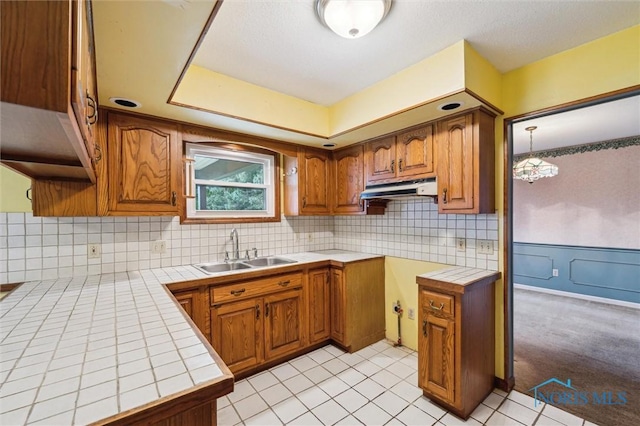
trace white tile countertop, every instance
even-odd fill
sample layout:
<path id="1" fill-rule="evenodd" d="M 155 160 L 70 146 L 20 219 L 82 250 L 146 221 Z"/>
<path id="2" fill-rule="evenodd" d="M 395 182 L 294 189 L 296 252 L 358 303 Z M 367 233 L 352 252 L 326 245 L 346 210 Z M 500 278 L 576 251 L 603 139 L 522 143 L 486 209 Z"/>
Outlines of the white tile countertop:
<path id="1" fill-rule="evenodd" d="M 0 302 L 0 425 L 40 424 L 86 424 L 104 419 L 219 378 L 223 373 L 211 354 L 209 345 L 201 340 L 162 285 L 211 277 L 191 265 L 168 268 L 28 282 L 21 285 Z M 288 254 L 284 257 L 304 263 L 328 260 L 351 262 L 382 256 L 330 250 L 329 251 Z"/>
<path id="2" fill-rule="evenodd" d="M 418 280 L 423 279 L 464 286 L 474 283 L 480 280 L 490 278 L 495 280 L 502 276 L 500 272 L 475 268 L 461 267 L 449 267 L 416 276 Z"/>

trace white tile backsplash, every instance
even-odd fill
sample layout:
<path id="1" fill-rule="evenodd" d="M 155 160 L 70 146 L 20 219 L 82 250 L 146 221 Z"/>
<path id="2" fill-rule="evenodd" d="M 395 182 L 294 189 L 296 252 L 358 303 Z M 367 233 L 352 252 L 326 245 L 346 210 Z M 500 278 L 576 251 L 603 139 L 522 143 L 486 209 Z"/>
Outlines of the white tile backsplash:
<path id="1" fill-rule="evenodd" d="M 281 222 L 227 225 L 180 225 L 178 217 L 105 217 L 45 218 L 35 217 L 30 213 L 0 213 L 0 283 L 7 283 L 113 273 L 224 260 L 224 252 L 232 250 L 228 235 L 234 227 L 238 229 L 241 255 L 248 249 L 257 248 L 260 256 L 330 249 L 350 250 L 432 262 L 494 270 L 498 270 L 498 215 L 438 215 L 436 204 L 429 199 L 409 199 L 390 202 L 386 214 L 379 216 L 284 217 Z M 476 254 L 476 239 L 489 239 L 494 241 L 494 255 Z M 166 240 L 166 252 L 162 254 L 151 253 L 151 243 L 158 240 Z M 100 244 L 101 258 L 88 258 L 87 244 Z M 456 238 L 466 238 L 466 250 L 462 252 L 456 250 Z"/>

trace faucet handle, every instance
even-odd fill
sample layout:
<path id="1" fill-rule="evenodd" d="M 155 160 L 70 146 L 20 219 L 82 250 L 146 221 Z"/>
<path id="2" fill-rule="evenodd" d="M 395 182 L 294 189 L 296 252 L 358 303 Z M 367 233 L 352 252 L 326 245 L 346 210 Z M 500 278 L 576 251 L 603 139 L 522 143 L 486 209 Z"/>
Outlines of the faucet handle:
<path id="1" fill-rule="evenodd" d="M 245 256 L 246 260 L 250 260 L 249 250 L 247 249 L 245 252 Z"/>
<path id="2" fill-rule="evenodd" d="M 257 248 L 253 247 L 255 248 L 252 248 L 254 255 L 255 258 L 259 257 L 258 256 L 258 252 Z"/>
<path id="3" fill-rule="evenodd" d="M 227 262 L 229 261 L 229 255 L 228 251 L 225 251 L 225 256 L 224 261 Z"/>

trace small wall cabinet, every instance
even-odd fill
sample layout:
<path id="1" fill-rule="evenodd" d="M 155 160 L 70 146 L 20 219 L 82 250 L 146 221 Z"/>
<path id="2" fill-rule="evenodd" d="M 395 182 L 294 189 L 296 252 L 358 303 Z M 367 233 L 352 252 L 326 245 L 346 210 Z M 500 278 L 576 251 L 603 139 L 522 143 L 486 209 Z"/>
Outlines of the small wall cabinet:
<path id="1" fill-rule="evenodd" d="M 367 174 L 366 179 L 367 185 L 372 185 L 397 181 L 427 178 L 435 176 L 434 147 L 434 126 L 430 124 L 407 130 L 395 135 L 366 143 L 366 166 Z"/>
<path id="2" fill-rule="evenodd" d="M 330 158 L 328 151 L 306 148 L 301 148 L 296 157 L 285 157 L 285 171 L 297 170 L 285 177 L 285 193 L 284 214 L 288 216 L 305 215 L 329 215 L 331 211 L 331 187 L 328 183 L 331 178 Z"/>
<path id="3" fill-rule="evenodd" d="M 109 112 L 108 123 L 108 138 L 109 212 L 116 214 L 138 213 L 145 212 L 159 214 L 179 214 L 178 202 L 181 178 L 181 148 L 176 125 Z"/>
<path id="4" fill-rule="evenodd" d="M 439 199 L 438 208 L 440 213 L 457 213 L 468 214 L 491 213 L 495 212 L 495 156 L 494 117 L 482 108 L 460 116 L 445 119 L 437 123 L 437 143 L 438 159 L 437 178 Z"/>
<path id="5" fill-rule="evenodd" d="M 416 277 L 419 288 L 419 302 L 418 318 L 420 328 L 418 338 L 418 384 L 422 388 L 424 395 L 466 420 L 471 413 L 494 388 L 495 349 L 494 342 L 494 293 L 493 284 L 500 276 L 499 272 L 483 271 L 479 278 L 462 278 L 467 281 L 459 285 L 435 278 Z"/>
<path id="6" fill-rule="evenodd" d="M 333 201 L 332 212 L 334 215 L 351 214 L 360 214 L 364 213 L 364 204 L 360 199 L 360 195 L 364 189 L 364 150 L 362 145 L 357 145 L 334 151 L 332 154 L 333 178 Z"/>
<path id="7" fill-rule="evenodd" d="M 91 10 L 91 2 L 87 0 L 35 1 L 5 1 L 0 2 L 1 25 L 3 29 L 1 44 L 1 59 L 2 142 L 1 151 L 3 164 L 35 179 L 64 179 L 89 182 L 95 182 L 96 178 L 93 163 L 98 155 L 94 149 L 94 125 L 97 119 L 97 93 L 95 79 L 95 59 Z"/>

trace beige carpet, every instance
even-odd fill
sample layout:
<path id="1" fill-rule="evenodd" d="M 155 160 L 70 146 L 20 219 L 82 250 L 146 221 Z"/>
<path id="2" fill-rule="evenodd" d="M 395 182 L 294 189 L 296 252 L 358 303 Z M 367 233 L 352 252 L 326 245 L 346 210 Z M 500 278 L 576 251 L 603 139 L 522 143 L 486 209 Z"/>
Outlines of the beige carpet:
<path id="1" fill-rule="evenodd" d="M 514 371 L 516 383 L 516 390 L 533 396 L 534 392 L 530 389 L 547 380 L 554 377 L 563 382 L 570 378 L 573 389 L 586 394 L 587 403 L 553 404 L 560 408 L 599 425 L 626 426 L 640 426 L 640 310 L 520 289 L 514 290 Z M 626 404 L 608 405 L 593 403 L 593 393 L 612 392 L 611 402 L 623 402 L 616 394 L 624 391 L 627 400 Z M 567 390 L 559 385 L 549 385 L 541 389 L 545 392 L 554 391 L 561 392 Z"/>

